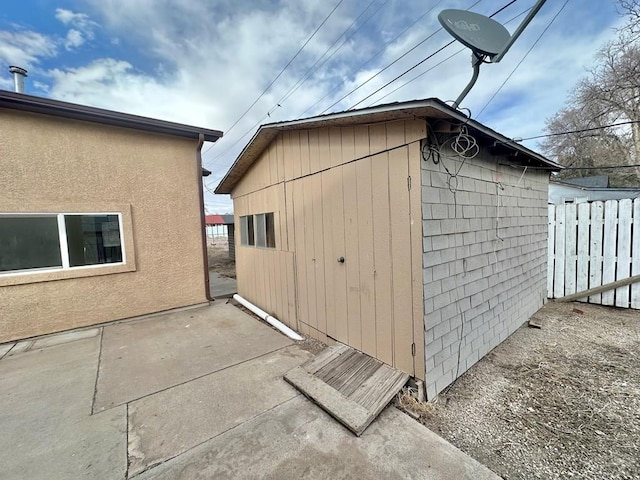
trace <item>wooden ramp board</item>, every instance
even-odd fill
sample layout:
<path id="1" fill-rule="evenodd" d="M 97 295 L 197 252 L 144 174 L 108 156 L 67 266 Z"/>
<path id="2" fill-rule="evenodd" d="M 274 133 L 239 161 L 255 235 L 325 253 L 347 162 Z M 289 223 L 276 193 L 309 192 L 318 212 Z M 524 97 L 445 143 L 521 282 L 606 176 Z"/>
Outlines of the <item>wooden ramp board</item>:
<path id="1" fill-rule="evenodd" d="M 367 355 L 342 344 L 336 344 L 326 349 L 302 365 L 288 372 L 283 378 L 316 403 L 355 434 L 359 437 L 369 425 L 380 413 L 406 383 L 410 375 L 393 368 Z"/>

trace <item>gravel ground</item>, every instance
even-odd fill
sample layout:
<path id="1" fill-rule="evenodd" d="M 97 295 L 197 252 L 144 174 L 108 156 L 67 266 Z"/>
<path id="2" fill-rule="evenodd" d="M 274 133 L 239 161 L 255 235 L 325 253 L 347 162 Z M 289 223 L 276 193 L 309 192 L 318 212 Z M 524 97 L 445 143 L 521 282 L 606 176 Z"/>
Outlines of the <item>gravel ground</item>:
<path id="1" fill-rule="evenodd" d="M 421 410 L 420 420 L 431 429 L 506 479 L 625 479 L 640 478 L 640 312 L 578 303 L 566 304 L 550 303 L 535 315 L 542 320 L 542 329 L 523 327 L 468 371 L 433 403 Z"/>
<path id="2" fill-rule="evenodd" d="M 236 278 L 235 261 L 229 257 L 228 244 L 227 237 L 216 237 L 212 238 L 208 238 L 208 256 L 209 270 L 214 271 L 222 276 L 233 278 Z"/>

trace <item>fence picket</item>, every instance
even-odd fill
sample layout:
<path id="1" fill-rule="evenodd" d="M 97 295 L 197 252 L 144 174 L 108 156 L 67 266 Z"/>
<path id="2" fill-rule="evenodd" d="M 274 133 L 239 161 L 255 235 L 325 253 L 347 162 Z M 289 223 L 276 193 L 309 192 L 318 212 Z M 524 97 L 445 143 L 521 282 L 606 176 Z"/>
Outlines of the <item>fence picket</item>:
<path id="1" fill-rule="evenodd" d="M 576 275 L 577 253 L 576 245 L 577 235 L 577 222 L 576 203 L 565 204 L 565 295 L 576 293 Z"/>
<path id="2" fill-rule="evenodd" d="M 632 238 L 631 246 L 632 266 L 631 275 L 634 276 L 640 274 L 640 199 L 634 199 L 633 204 Z M 640 283 L 631 284 L 631 308 L 640 309 Z"/>
<path id="3" fill-rule="evenodd" d="M 590 257 L 589 289 L 602 285 L 603 240 L 604 208 L 603 202 L 598 201 L 591 203 L 590 247 L 589 253 Z M 601 294 L 589 296 L 589 303 L 601 304 Z"/>
<path id="4" fill-rule="evenodd" d="M 632 201 L 628 199 L 619 200 L 617 250 L 616 280 L 626 279 L 630 276 L 631 252 Z M 628 308 L 629 304 L 630 287 L 628 285 L 615 289 L 615 305 L 619 307 Z"/>
<path id="5" fill-rule="evenodd" d="M 588 283 L 589 277 L 589 240 L 590 218 L 590 203 L 578 203 L 577 248 L 576 292 L 587 290 L 589 287 Z M 586 299 L 582 301 L 588 301 Z"/>
<path id="6" fill-rule="evenodd" d="M 614 200 L 606 200 L 605 205 L 604 234 L 603 255 L 603 265 L 602 284 L 610 283 L 616 280 L 616 245 L 618 202 Z M 610 290 L 602 293 L 602 305 L 614 306 L 615 294 L 615 290 Z"/>
<path id="7" fill-rule="evenodd" d="M 565 205 L 556 205 L 556 224 L 555 247 L 555 260 L 554 283 L 554 298 L 559 298 L 564 296 L 564 279 L 565 274 L 564 270 L 565 262 Z"/>
<path id="8" fill-rule="evenodd" d="M 576 204 L 548 205 L 548 257 L 547 290 L 549 298 L 558 298 L 640 274 L 640 198 L 633 200 L 629 199 L 587 202 Z M 579 300 L 591 303 L 628 308 L 640 309 L 640 282 L 611 290 Z"/>

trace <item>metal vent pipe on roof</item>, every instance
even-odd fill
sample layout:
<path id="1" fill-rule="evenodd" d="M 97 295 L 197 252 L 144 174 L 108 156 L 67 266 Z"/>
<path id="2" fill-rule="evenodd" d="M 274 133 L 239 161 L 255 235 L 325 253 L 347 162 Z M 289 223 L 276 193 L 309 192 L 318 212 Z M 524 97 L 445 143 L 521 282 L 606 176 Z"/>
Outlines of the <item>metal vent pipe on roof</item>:
<path id="1" fill-rule="evenodd" d="M 10 66 L 9 71 L 13 74 L 14 80 L 14 88 L 15 92 L 20 93 L 24 93 L 25 78 L 27 77 L 27 70 L 23 68 L 16 66 Z"/>

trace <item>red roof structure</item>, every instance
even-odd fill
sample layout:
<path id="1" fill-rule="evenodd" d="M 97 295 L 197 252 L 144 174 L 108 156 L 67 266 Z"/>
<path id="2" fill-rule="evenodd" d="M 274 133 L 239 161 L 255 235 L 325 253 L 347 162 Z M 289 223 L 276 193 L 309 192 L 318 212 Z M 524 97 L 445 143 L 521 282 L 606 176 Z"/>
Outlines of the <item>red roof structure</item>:
<path id="1" fill-rule="evenodd" d="M 205 215 L 205 221 L 206 225 L 234 225 L 234 215 L 219 215 L 213 214 L 211 215 Z"/>

